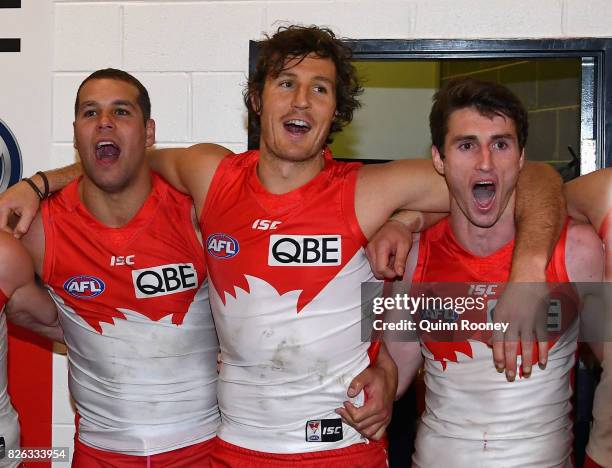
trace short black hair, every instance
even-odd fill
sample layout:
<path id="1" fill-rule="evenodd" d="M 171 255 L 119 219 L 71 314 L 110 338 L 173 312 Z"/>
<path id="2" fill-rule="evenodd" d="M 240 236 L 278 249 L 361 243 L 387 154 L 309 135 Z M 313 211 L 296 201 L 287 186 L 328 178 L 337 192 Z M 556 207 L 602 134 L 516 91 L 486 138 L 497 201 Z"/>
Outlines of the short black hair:
<path id="1" fill-rule="evenodd" d="M 255 69 L 243 94 L 244 102 L 251 113 L 251 129 L 258 140 L 260 132 L 260 113 L 262 104 L 262 95 L 267 76 L 276 77 L 285 69 L 288 60 L 298 59 L 298 63 L 305 59 L 310 53 L 318 57 L 331 59 L 335 66 L 336 72 L 336 113 L 326 142 L 331 143 L 331 134 L 339 131 L 353 120 L 353 111 L 361 106 L 358 97 L 363 91 L 355 69 L 351 62 L 352 52 L 351 48 L 336 37 L 330 29 L 316 26 L 302 26 L 293 25 L 279 28 L 273 36 L 262 41 Z"/>
<path id="2" fill-rule="evenodd" d="M 89 75 L 80 85 L 77 91 L 75 102 L 75 118 L 77 114 L 79 106 L 79 94 L 83 86 L 89 81 L 96 79 L 111 79 L 126 82 L 136 87 L 138 91 L 137 103 L 142 112 L 145 125 L 150 118 L 151 112 L 151 104 L 148 91 L 140 81 L 132 75 L 122 70 L 111 68 L 107 68 L 98 70 Z"/>
<path id="3" fill-rule="evenodd" d="M 449 81 L 439 89 L 434 96 L 433 103 L 429 118 L 432 143 L 443 157 L 443 152 L 445 137 L 448 131 L 448 121 L 452 112 L 465 108 L 473 107 L 482 115 L 487 117 L 502 116 L 511 119 L 514 123 L 517 135 L 519 150 L 523 150 L 526 144 L 528 135 L 528 114 L 520 100 L 506 87 L 500 84 L 480 80 L 470 77 L 461 77 Z"/>

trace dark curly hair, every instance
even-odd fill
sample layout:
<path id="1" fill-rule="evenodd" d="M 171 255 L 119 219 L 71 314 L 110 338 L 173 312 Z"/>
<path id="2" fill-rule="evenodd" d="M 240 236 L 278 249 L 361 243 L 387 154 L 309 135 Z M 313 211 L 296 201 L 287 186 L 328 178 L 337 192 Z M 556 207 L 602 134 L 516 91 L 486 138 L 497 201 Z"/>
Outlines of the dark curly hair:
<path id="1" fill-rule="evenodd" d="M 75 118 L 77 114 L 79 106 L 79 94 L 82 88 L 88 81 L 96 79 L 111 79 L 125 82 L 130 84 L 137 88 L 138 92 L 137 102 L 142 112 L 145 125 L 150 118 L 151 112 L 151 104 L 149 95 L 147 90 L 141 82 L 132 75 L 122 70 L 111 68 L 106 68 L 95 71 L 82 81 L 77 91 L 75 103 Z"/>
<path id="2" fill-rule="evenodd" d="M 254 139 L 258 141 L 260 134 L 260 114 L 262 103 L 262 96 L 265 83 L 269 76 L 275 78 L 283 71 L 287 61 L 296 58 L 300 61 L 310 54 L 314 54 L 318 57 L 331 59 L 335 66 L 336 72 L 336 111 L 326 143 L 332 143 L 331 134 L 339 131 L 353 120 L 353 111 L 361 106 L 358 97 L 363 91 L 354 67 L 350 61 L 352 54 L 351 48 L 339 40 L 330 29 L 314 26 L 302 26 L 292 25 L 285 27 L 280 27 L 272 37 L 267 36 L 261 43 L 255 70 L 250 77 L 246 88 L 243 93 L 244 102 L 250 113 L 250 124 Z"/>
<path id="3" fill-rule="evenodd" d="M 509 118 L 514 122 L 518 140 L 519 150 L 522 151 L 526 144 L 528 135 L 528 115 L 521 101 L 506 87 L 500 84 L 479 80 L 469 77 L 464 77 L 450 80 L 434 95 L 433 104 L 429 118 L 432 143 L 443 157 L 443 152 L 445 137 L 448 131 L 448 121 L 451 114 L 456 110 L 473 107 L 482 115 L 491 118 L 495 116 L 501 116 Z"/>

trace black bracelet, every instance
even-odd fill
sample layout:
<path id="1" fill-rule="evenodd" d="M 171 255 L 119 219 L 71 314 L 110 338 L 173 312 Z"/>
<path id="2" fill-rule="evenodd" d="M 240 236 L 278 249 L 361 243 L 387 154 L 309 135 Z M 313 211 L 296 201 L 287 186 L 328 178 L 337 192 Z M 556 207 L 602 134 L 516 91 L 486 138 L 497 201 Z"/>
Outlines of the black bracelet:
<path id="1" fill-rule="evenodd" d="M 37 171 L 35 175 L 39 175 L 43 181 L 44 187 L 43 197 L 41 198 L 47 198 L 49 195 L 49 183 L 48 179 L 46 175 L 43 171 Z"/>
<path id="2" fill-rule="evenodd" d="M 25 181 L 34 191 L 41 200 L 44 199 L 44 195 L 43 194 L 37 186 L 31 179 L 26 177 L 27 178 L 23 178 L 22 181 Z"/>

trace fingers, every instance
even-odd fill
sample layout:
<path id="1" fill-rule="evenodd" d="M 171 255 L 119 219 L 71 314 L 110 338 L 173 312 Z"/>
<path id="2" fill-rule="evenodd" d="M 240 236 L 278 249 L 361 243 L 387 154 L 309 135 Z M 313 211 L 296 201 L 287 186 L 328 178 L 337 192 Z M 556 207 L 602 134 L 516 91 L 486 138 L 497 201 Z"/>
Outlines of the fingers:
<path id="1" fill-rule="evenodd" d="M 363 389 L 367 382 L 367 374 L 370 369 L 366 369 L 363 371 L 352 380 L 347 391 L 348 398 L 353 398 L 358 395 L 361 390 Z"/>
<path id="2" fill-rule="evenodd" d="M 394 279 L 398 276 L 403 276 L 406 261 L 412 242 L 411 234 L 402 223 L 393 221 L 389 221 L 371 238 L 366 249 L 366 255 L 370 263 L 372 271 L 377 279 Z"/>
<path id="3" fill-rule="evenodd" d="M 548 357 L 548 342 L 547 340 L 541 341 L 538 338 L 538 364 L 540 368 L 542 370 L 546 368 Z"/>
<path id="4" fill-rule="evenodd" d="M 0 195 L 0 229 L 13 233 L 16 238 L 20 238 L 27 232 L 37 213 L 40 204 L 40 200 L 34 191 L 24 182 L 19 182 Z M 11 218 L 12 214 L 20 217 L 13 231 L 9 226 L 13 221 Z"/>
<path id="5" fill-rule="evenodd" d="M 357 408 L 349 402 L 345 402 L 343 408 L 338 408 L 335 412 L 341 416 L 344 423 L 349 425 L 366 437 L 371 438 L 378 434 L 382 435 L 390 419 L 388 412 L 382 409 L 371 409 L 365 410 L 365 407 Z"/>
<path id="6" fill-rule="evenodd" d="M 20 238 L 27 233 L 30 226 L 34 219 L 36 212 L 23 212 L 14 230 L 14 236 L 19 239 Z"/>
<path id="7" fill-rule="evenodd" d="M 533 355 L 533 341 L 531 337 L 531 333 L 528 333 L 521 336 L 524 337 L 521 342 L 521 360 L 522 376 L 526 378 L 530 377 L 532 371 Z"/>
<path id="8" fill-rule="evenodd" d="M 403 277 L 406 263 L 410 250 L 412 246 L 412 241 L 410 236 L 409 238 L 409 242 L 398 243 L 395 254 L 395 258 L 393 259 L 394 271 L 396 277 Z"/>
<path id="9" fill-rule="evenodd" d="M 546 325 L 543 321 L 539 321 L 536 326 L 536 338 L 538 342 L 538 364 L 541 369 L 545 369 L 547 364 L 548 356 L 548 334 L 547 330 Z"/>
<path id="10" fill-rule="evenodd" d="M 387 412 L 382 403 L 382 401 L 374 399 L 370 399 L 362 406 L 358 407 L 350 401 L 344 401 L 344 409 L 347 414 L 347 420 L 352 422 L 355 428 L 354 424 L 360 424 L 372 417 L 383 419 L 385 418 Z"/>
<path id="11" fill-rule="evenodd" d="M 382 427 L 375 433 L 371 436 L 369 438 L 370 440 L 374 440 L 376 441 L 380 440 L 384 437 L 386 430 L 386 425 L 385 425 Z"/>
<path id="12" fill-rule="evenodd" d="M 497 371 L 500 373 L 504 372 L 505 366 L 504 340 L 503 332 L 494 332 L 493 334 L 492 343 L 494 364 Z"/>
<path id="13" fill-rule="evenodd" d="M 10 228 L 9 223 L 10 210 L 6 209 L 0 209 L 0 229 L 10 234 L 13 234 L 13 230 Z"/>
<path id="14" fill-rule="evenodd" d="M 388 242 L 379 241 L 368 245 L 368 252 L 371 252 L 368 256 L 374 274 L 377 279 L 393 279 L 396 275 L 394 270 L 392 267 L 393 263 L 392 262 L 393 256 L 391 244 Z"/>
<path id="15" fill-rule="evenodd" d="M 517 360 L 517 349 L 518 341 L 515 340 L 511 341 L 505 341 L 504 344 L 505 365 L 506 377 L 509 382 L 514 381 L 516 376 Z"/>

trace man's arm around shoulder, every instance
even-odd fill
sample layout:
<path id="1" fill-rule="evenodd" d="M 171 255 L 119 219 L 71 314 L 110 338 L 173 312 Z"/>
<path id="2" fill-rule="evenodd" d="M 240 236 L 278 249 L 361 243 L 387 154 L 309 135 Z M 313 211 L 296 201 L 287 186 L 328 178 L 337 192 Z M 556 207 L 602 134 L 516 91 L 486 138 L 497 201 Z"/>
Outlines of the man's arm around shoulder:
<path id="1" fill-rule="evenodd" d="M 398 331 L 384 330 L 384 340 L 390 353 L 398 368 L 398 385 L 396 399 L 400 398 L 410 386 L 423 362 L 420 344 L 417 333 L 405 330 Z M 407 258 L 404 275 L 401 281 L 392 282 L 388 292 L 385 296 L 390 296 L 410 294 L 413 277 L 418 258 L 420 239 L 420 233 L 414 233 L 412 241 L 412 248 Z M 405 310 L 393 309 L 384 311 L 384 320 L 386 324 L 393 323 L 401 323 L 402 320 L 414 318 Z"/>
<path id="2" fill-rule="evenodd" d="M 147 152 L 150 166 L 154 171 L 158 173 L 179 191 L 189 194 L 193 199 L 197 214 L 201 213 L 207 193 L 216 170 L 222 159 L 229 154 L 233 154 L 230 150 L 219 145 L 203 143 L 186 148 L 178 148 L 156 149 Z"/>
<path id="3" fill-rule="evenodd" d="M 9 299 L 5 309 L 8 318 L 15 323 L 56 341 L 63 341 L 63 334 L 58 322 L 56 308 L 48 293 L 35 283 L 34 270 L 31 258 L 20 242 L 6 234 L 2 232 L 0 242 L 0 284 Z"/>

